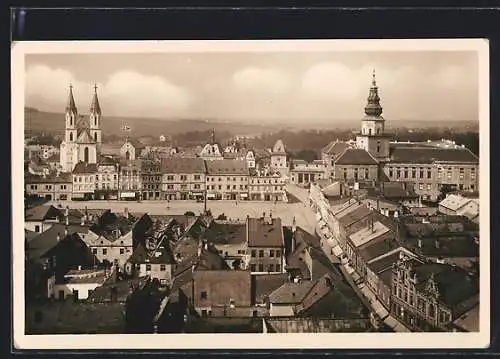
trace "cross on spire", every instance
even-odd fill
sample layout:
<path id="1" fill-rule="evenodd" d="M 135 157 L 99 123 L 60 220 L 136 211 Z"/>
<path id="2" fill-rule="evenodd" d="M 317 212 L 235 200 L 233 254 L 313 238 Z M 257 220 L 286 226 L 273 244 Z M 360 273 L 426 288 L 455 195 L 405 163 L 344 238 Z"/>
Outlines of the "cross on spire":
<path id="1" fill-rule="evenodd" d="M 94 83 L 94 92 L 97 92 L 97 84 Z"/>

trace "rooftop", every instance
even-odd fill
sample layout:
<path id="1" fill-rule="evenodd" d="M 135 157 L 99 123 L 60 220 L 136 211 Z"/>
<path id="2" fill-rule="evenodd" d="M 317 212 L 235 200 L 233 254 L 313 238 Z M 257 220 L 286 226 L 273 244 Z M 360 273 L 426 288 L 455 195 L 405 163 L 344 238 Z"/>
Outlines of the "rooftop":
<path id="1" fill-rule="evenodd" d="M 313 288 L 315 282 L 311 281 L 303 281 L 298 283 L 290 282 L 286 282 L 281 286 L 275 290 L 269 295 L 269 299 L 272 304 L 297 304 L 301 303 L 304 298 L 309 291 Z"/>
<path id="2" fill-rule="evenodd" d="M 51 205 L 41 205 L 31 208 L 27 209 L 25 212 L 25 221 L 44 221 L 49 219 L 52 220 L 57 220 L 60 215 L 62 214 L 60 210 L 55 207 Z"/>
<path id="3" fill-rule="evenodd" d="M 399 144 L 391 144 L 391 162 L 410 163 L 420 163 L 429 164 L 437 162 L 458 163 L 468 163 L 479 164 L 479 158 L 466 148 L 440 148 L 424 146 L 407 146 Z"/>
<path id="4" fill-rule="evenodd" d="M 252 283 L 252 303 L 263 303 L 266 297 L 270 294 L 275 290 L 284 284 L 288 279 L 288 273 L 281 273 L 279 274 L 274 274 L 252 275 L 251 279 Z"/>
<path id="5" fill-rule="evenodd" d="M 92 174 L 97 172 L 97 164 L 91 164 L 84 162 L 78 162 L 75 166 L 72 172 L 74 174 Z"/>
<path id="6" fill-rule="evenodd" d="M 171 173 L 189 173 L 187 174 L 196 173 L 205 173 L 205 163 L 203 159 L 199 158 L 163 158 L 161 162 L 162 173 L 170 174 Z"/>
<path id="7" fill-rule="evenodd" d="M 242 160 L 222 159 L 223 160 L 206 161 L 207 173 L 209 175 L 248 175 L 249 171 L 246 160 Z"/>
<path id="8" fill-rule="evenodd" d="M 277 247 L 281 248 L 284 247 L 284 242 L 281 218 L 273 218 L 271 219 L 267 218 L 247 218 L 247 239 L 249 247 Z"/>
<path id="9" fill-rule="evenodd" d="M 335 162 L 336 165 L 377 165 L 378 161 L 365 150 L 357 148 L 347 148 L 340 154 L 336 157 Z"/>
<path id="10" fill-rule="evenodd" d="M 203 238 L 207 239 L 210 243 L 217 244 L 240 244 L 246 242 L 246 224 L 234 224 L 213 222 L 210 226 L 203 234 Z"/>

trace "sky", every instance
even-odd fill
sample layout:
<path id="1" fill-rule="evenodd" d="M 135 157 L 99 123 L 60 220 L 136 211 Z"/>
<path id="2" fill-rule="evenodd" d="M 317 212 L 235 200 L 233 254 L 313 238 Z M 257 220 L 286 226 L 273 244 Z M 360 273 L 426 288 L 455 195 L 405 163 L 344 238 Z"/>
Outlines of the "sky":
<path id="1" fill-rule="evenodd" d="M 193 118 L 275 123 L 293 123 L 307 121 L 327 121 L 331 123 L 362 118 L 374 68 L 385 119 L 389 121 L 415 120 L 430 121 L 465 120 L 478 122 L 478 60 L 476 52 L 443 51 L 371 52 L 266 52 L 99 54 L 26 54 L 25 91 L 25 105 L 49 112 L 64 112 L 70 82 L 72 86 L 79 113 L 88 113 L 94 85 L 97 85 L 103 116 L 150 117 L 164 119 Z"/>

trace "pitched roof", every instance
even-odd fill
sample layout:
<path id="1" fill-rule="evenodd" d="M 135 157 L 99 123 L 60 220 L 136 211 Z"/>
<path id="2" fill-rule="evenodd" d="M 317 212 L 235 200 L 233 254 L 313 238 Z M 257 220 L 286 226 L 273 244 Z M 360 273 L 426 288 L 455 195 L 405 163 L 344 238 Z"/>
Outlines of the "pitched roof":
<path id="1" fill-rule="evenodd" d="M 53 174 L 45 176 L 33 175 L 28 173 L 25 177 L 25 184 L 44 183 L 71 183 L 72 181 L 71 174 L 69 173 L 59 173 L 59 175 L 55 175 Z"/>
<path id="2" fill-rule="evenodd" d="M 207 230 L 203 233 L 202 237 L 210 243 L 217 244 L 240 244 L 246 242 L 246 224 L 220 223 L 214 221 Z"/>
<path id="3" fill-rule="evenodd" d="M 200 288 L 208 289 L 208 295 L 206 300 L 196 296 L 195 301 L 202 307 L 204 302 L 214 305 L 229 305 L 231 298 L 237 306 L 245 306 L 247 307 L 251 305 L 251 275 L 249 271 L 239 270 L 194 270 L 193 277 L 195 284 L 195 288 Z"/>
<path id="4" fill-rule="evenodd" d="M 347 148 L 340 154 L 336 157 L 335 162 L 336 165 L 377 165 L 378 161 L 365 150 L 356 148 Z"/>
<path id="5" fill-rule="evenodd" d="M 288 273 L 280 273 L 278 274 L 270 274 L 256 275 L 252 275 L 252 303 L 263 303 L 266 297 L 286 282 L 288 278 Z"/>
<path id="6" fill-rule="evenodd" d="M 272 150 L 273 154 L 285 154 L 286 152 L 285 146 L 282 140 L 280 139 L 278 139 L 274 145 Z"/>
<path id="7" fill-rule="evenodd" d="M 79 161 L 75 166 L 73 170 L 73 174 L 88 174 L 97 172 L 97 164 L 93 163 L 94 164 L 85 163 L 87 162 Z"/>
<path id="8" fill-rule="evenodd" d="M 140 277 L 136 278 L 129 278 L 131 279 L 117 281 L 113 280 L 108 280 L 101 286 L 95 288 L 87 299 L 86 301 L 90 303 L 103 303 L 115 301 L 118 302 L 125 302 L 130 292 L 138 288 L 143 286 L 146 282 L 148 277 Z M 113 300 L 113 291 L 116 296 L 116 300 Z"/>
<path id="9" fill-rule="evenodd" d="M 161 242 L 155 249 L 151 250 L 147 250 L 139 243 L 134 250 L 128 261 L 131 263 L 136 263 L 159 264 L 174 264 L 176 263 L 170 250 L 169 246 Z"/>
<path id="10" fill-rule="evenodd" d="M 43 221 L 49 219 L 56 219 L 62 214 L 60 210 L 55 207 L 51 205 L 41 205 L 31 208 L 27 209 L 25 212 L 25 221 Z"/>
<path id="11" fill-rule="evenodd" d="M 203 159 L 199 158 L 163 158 L 161 162 L 161 169 L 162 173 L 170 174 L 171 173 L 205 173 L 205 163 Z"/>
<path id="12" fill-rule="evenodd" d="M 313 288 L 315 282 L 311 281 L 304 281 L 297 283 L 291 282 L 287 282 L 275 290 L 269 295 L 269 299 L 271 303 L 276 304 L 296 304 L 301 303 L 304 298 L 309 291 Z"/>
<path id="13" fill-rule="evenodd" d="M 447 162 L 470 163 L 479 164 L 479 158 L 466 148 L 449 148 L 423 147 L 408 147 L 406 146 L 402 147 L 391 144 L 391 151 L 390 158 L 391 162 L 412 163 L 423 163 L 428 164 L 438 162 Z"/>
<path id="14" fill-rule="evenodd" d="M 247 218 L 247 239 L 249 247 L 284 247 L 284 242 L 281 218 L 272 218 L 272 224 L 268 224 L 267 219 L 255 218 Z"/>
<path id="15" fill-rule="evenodd" d="M 439 205 L 449 209 L 455 211 L 463 207 L 467 204 L 473 199 L 469 198 L 465 198 L 459 195 L 451 194 L 448 195 L 448 196 L 439 203 Z"/>
<path id="16" fill-rule="evenodd" d="M 336 140 L 331 142 L 322 149 L 322 152 L 326 154 L 331 155 L 334 157 L 342 152 L 351 146 L 344 141 L 340 141 Z"/>
<path id="17" fill-rule="evenodd" d="M 470 276 L 465 269 L 447 264 L 431 263 L 419 265 L 413 268 L 414 272 L 416 273 L 418 282 L 417 286 L 420 290 L 424 290 L 427 280 L 433 275 L 435 283 L 436 283 L 439 291 L 439 299 L 447 305 L 452 306 L 456 305 L 476 295 L 479 291 L 479 284 L 477 279 Z"/>
<path id="18" fill-rule="evenodd" d="M 91 137 L 88 131 L 86 129 L 82 131 L 78 137 L 76 142 L 82 144 L 91 144 L 96 142 L 91 138 Z"/>
<path id="19" fill-rule="evenodd" d="M 249 171 L 246 160 L 242 160 L 222 159 L 223 160 L 210 161 L 206 161 L 207 174 L 212 175 L 248 175 Z"/>

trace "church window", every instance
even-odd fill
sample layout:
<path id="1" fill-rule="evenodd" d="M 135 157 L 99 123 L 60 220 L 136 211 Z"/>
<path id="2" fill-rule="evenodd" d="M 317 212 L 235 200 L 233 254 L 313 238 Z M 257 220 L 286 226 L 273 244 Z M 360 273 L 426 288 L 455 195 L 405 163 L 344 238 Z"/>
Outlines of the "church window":
<path id="1" fill-rule="evenodd" d="M 89 148 L 87 147 L 85 147 L 84 152 L 84 162 L 89 162 Z"/>
<path id="2" fill-rule="evenodd" d="M 380 148 L 381 144 L 380 146 L 380 141 L 377 141 L 377 152 L 380 152 Z"/>
<path id="3" fill-rule="evenodd" d="M 71 131 L 70 136 L 70 141 L 73 141 L 73 134 Z"/>
<path id="4" fill-rule="evenodd" d="M 98 136 L 96 131 L 94 134 L 94 139 L 96 143 L 98 140 Z"/>
<path id="5" fill-rule="evenodd" d="M 434 318 L 435 316 L 435 308 L 433 304 L 430 304 L 429 307 L 428 314 L 430 318 Z"/>
<path id="6" fill-rule="evenodd" d="M 130 160 L 130 152 L 127 150 L 125 154 L 126 160 Z"/>

